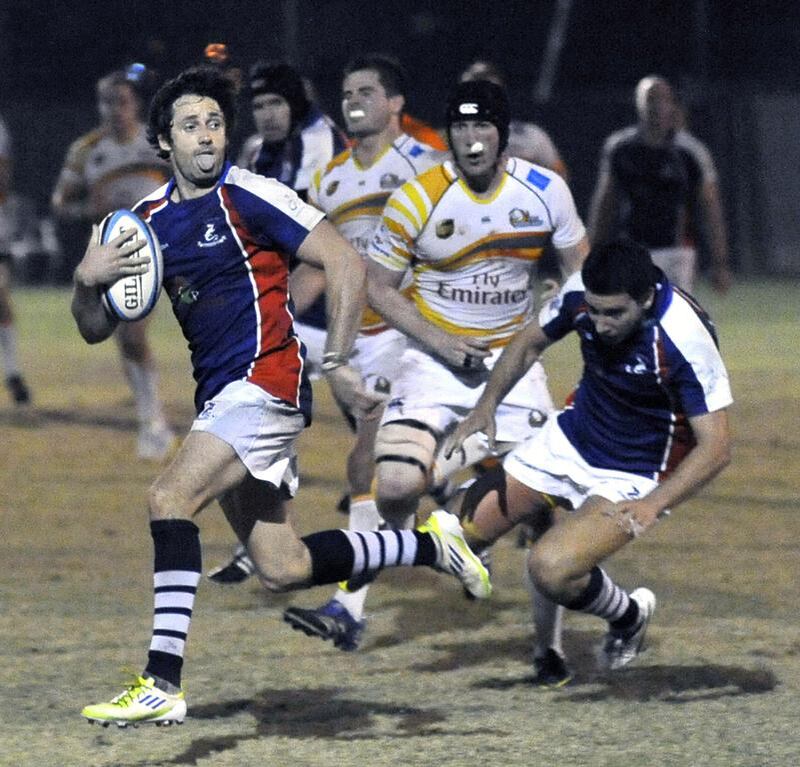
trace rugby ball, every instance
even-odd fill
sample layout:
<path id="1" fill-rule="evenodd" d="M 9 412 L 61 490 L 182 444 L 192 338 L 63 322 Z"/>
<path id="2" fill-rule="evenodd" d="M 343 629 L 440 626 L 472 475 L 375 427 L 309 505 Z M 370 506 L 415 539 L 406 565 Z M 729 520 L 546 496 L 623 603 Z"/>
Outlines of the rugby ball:
<path id="1" fill-rule="evenodd" d="M 147 316 L 156 304 L 161 290 L 163 273 L 163 258 L 157 238 L 151 227 L 130 210 L 120 209 L 107 215 L 100 224 L 100 243 L 107 243 L 124 232 L 130 232 L 135 239 L 145 243 L 136 254 L 148 256 L 151 267 L 146 273 L 122 277 L 104 291 L 102 299 L 106 309 L 111 315 L 123 321 L 129 322 L 139 320 Z"/>

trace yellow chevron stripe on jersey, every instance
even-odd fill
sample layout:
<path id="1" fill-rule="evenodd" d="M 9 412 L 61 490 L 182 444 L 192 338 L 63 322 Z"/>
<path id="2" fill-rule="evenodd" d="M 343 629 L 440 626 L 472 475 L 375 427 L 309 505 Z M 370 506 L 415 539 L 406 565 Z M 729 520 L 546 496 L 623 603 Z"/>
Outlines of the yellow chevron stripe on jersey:
<path id="1" fill-rule="evenodd" d="M 366 216 L 379 217 L 381 214 L 390 195 L 390 191 L 386 191 L 365 196 L 349 202 L 329 212 L 328 217 L 335 225 L 348 220 L 361 216 Z"/>
<path id="2" fill-rule="evenodd" d="M 413 183 L 410 183 L 406 189 L 406 193 L 413 204 L 418 216 L 418 222 L 417 227 L 421 228 L 426 219 L 427 213 L 427 208 L 425 202 Z"/>
<path id="3" fill-rule="evenodd" d="M 375 166 L 393 149 L 395 143 L 391 143 L 384 146 L 381 150 L 369 164 L 364 164 L 360 162 L 357 156 L 353 153 L 353 162 L 357 170 L 362 171 L 366 171 Z"/>
<path id="4" fill-rule="evenodd" d="M 362 331 L 373 331 L 382 326 L 386 326 L 386 324 L 382 317 L 370 307 L 366 306 L 362 314 L 360 329 Z"/>
<path id="5" fill-rule="evenodd" d="M 411 224 L 414 229 L 418 231 L 421 227 L 421 221 L 415 217 L 411 210 L 398 199 L 394 197 L 386 206 L 396 211 Z"/>
<path id="6" fill-rule="evenodd" d="M 402 238 L 405 243 L 410 247 L 413 245 L 413 237 L 401 224 L 394 220 L 386 217 L 383 222 L 387 229 L 394 234 Z M 407 261 L 411 261 L 411 254 L 400 250 L 396 247 L 392 247 L 392 251 L 399 257 Z"/>
<path id="7" fill-rule="evenodd" d="M 352 153 L 352 148 L 347 148 L 332 158 L 325 167 L 323 172 L 321 173 L 321 177 L 328 174 L 333 169 L 345 163 L 350 157 Z"/>
<path id="8" fill-rule="evenodd" d="M 450 333 L 458 335 L 480 338 L 490 338 L 490 348 L 505 346 L 515 331 L 521 327 L 528 317 L 527 312 L 516 316 L 506 323 L 496 328 L 469 328 L 452 322 L 429 306 L 417 292 L 412 292 L 411 297 L 421 315 L 430 322 Z"/>
<path id="9" fill-rule="evenodd" d="M 449 174 L 445 165 L 440 164 L 419 175 L 406 186 L 402 187 L 406 191 L 407 187 L 415 183 L 421 186 L 428 198 L 429 202 L 425 207 L 430 211 L 436 206 L 448 189 L 458 180 L 456 176 Z"/>
<path id="10" fill-rule="evenodd" d="M 445 259 L 419 266 L 420 272 L 433 269 L 439 271 L 452 271 L 482 258 L 493 257 L 516 258 L 526 260 L 538 260 L 541 256 L 544 247 L 550 239 L 550 232 L 495 233 L 481 239 L 462 250 Z"/>

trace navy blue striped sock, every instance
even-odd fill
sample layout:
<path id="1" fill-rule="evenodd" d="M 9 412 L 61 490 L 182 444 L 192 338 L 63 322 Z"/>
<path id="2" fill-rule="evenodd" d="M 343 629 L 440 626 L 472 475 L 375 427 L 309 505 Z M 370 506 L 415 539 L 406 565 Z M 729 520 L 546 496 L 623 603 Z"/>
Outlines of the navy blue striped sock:
<path id="1" fill-rule="evenodd" d="M 341 530 L 326 530 L 301 538 L 311 553 L 312 565 L 312 578 L 315 585 L 334 583 L 357 578 L 362 575 L 373 574 L 387 567 L 412 566 L 434 566 L 436 562 L 436 548 L 429 534 L 413 530 L 347 531 Z"/>
<path id="2" fill-rule="evenodd" d="M 185 644 L 189 628 L 197 587 L 202 571 L 200 540 L 198 527 L 190 520 L 154 520 L 150 524 L 154 545 L 154 616 L 153 631 L 145 674 L 168 682 L 176 687 L 180 687 Z"/>
<path id="3" fill-rule="evenodd" d="M 591 614 L 603 618 L 609 622 L 613 628 L 624 629 L 635 624 L 638 618 L 638 607 L 625 590 L 613 582 L 610 578 L 601 568 L 596 566 L 592 570 L 590 574 L 590 581 L 583 593 L 570 603 L 565 605 L 569 609 Z"/>

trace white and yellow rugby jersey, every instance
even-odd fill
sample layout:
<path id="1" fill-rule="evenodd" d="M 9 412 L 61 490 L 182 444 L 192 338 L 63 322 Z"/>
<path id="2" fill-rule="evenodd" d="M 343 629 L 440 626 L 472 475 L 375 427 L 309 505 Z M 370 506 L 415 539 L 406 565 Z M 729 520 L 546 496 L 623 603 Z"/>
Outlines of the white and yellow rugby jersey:
<path id="1" fill-rule="evenodd" d="M 324 170 L 316 173 L 308 195 L 309 202 L 319 208 L 361 255 L 366 258 L 370 241 L 380 223 L 385 205 L 391 194 L 408 180 L 441 161 L 443 154 L 403 133 L 382 152 L 372 165 L 364 167 L 356 160 L 350 148 L 333 158 Z M 376 331 L 386 326 L 382 319 L 368 307 L 362 320 L 362 331 Z"/>
<path id="2" fill-rule="evenodd" d="M 92 200 L 92 208 L 99 216 L 118 208 L 128 208 L 166 182 L 170 175 L 170 165 L 156 155 L 156 151 L 147 140 L 145 127 L 141 126 L 134 139 L 126 143 L 120 143 L 102 129 L 93 131 L 76 140 L 70 147 L 61 175 L 68 182 L 83 189 Z"/>
<path id="3" fill-rule="evenodd" d="M 405 184 L 390 196 L 381 224 L 370 245 L 369 257 L 390 270 L 401 271 L 412 268 L 413 283 L 410 295 L 420 313 L 431 322 L 449 332 L 486 339 L 494 346 L 503 346 L 512 334 L 529 319 L 535 298 L 531 283 L 537 261 L 550 239 L 557 249 L 576 245 L 586 233 L 567 185 L 557 173 L 516 158 L 510 158 L 499 186 L 491 198 L 478 199 L 456 173 L 451 161 L 446 161 Z"/>

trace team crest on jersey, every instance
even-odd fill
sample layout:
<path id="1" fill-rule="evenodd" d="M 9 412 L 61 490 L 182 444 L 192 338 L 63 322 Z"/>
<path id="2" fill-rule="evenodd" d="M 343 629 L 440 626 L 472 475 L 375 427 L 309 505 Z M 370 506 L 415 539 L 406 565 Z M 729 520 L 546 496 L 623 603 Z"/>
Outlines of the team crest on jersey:
<path id="1" fill-rule="evenodd" d="M 381 176 L 380 181 L 380 189 L 393 189 L 397 188 L 402 184 L 402 180 L 395 174 L 391 173 L 386 173 Z"/>
<path id="2" fill-rule="evenodd" d="M 437 223 L 435 229 L 436 236 L 441 239 L 445 239 L 451 236 L 455 230 L 454 219 L 446 219 Z"/>
<path id="3" fill-rule="evenodd" d="M 509 212 L 509 222 L 513 228 L 520 228 L 532 226 L 540 226 L 543 222 L 541 218 L 537 216 L 531 217 L 531 214 L 526 210 L 515 208 Z"/>
<path id="4" fill-rule="evenodd" d="M 624 369 L 626 373 L 634 375 L 642 375 L 648 372 L 647 360 L 640 354 L 636 354 L 633 363 L 624 364 Z"/>
<path id="5" fill-rule="evenodd" d="M 206 229 L 202 240 L 198 240 L 197 245 L 200 247 L 213 247 L 224 243 L 227 239 L 227 235 L 221 235 L 216 232 L 215 228 L 215 224 L 211 223 L 206 225 Z"/>
<path id="6" fill-rule="evenodd" d="M 331 196 L 335 193 L 338 188 L 339 184 L 339 180 L 335 180 L 330 182 L 326 188 L 326 192 L 325 192 L 327 196 Z"/>

